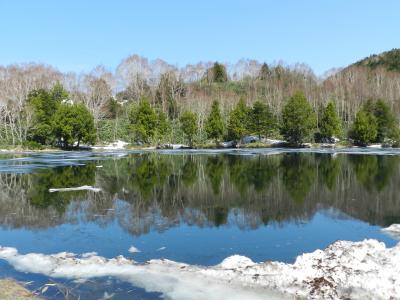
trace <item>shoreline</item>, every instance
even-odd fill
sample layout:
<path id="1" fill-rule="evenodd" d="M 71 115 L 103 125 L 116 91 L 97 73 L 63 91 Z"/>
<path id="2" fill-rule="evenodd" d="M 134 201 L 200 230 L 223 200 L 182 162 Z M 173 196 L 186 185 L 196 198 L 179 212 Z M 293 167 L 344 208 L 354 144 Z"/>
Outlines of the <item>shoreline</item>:
<path id="1" fill-rule="evenodd" d="M 326 150 L 361 149 L 375 149 L 377 150 L 400 149 L 400 147 L 385 147 L 380 144 L 374 144 L 366 146 L 346 145 L 325 144 L 319 143 L 315 143 L 311 144 L 306 144 L 302 147 L 293 147 L 281 144 L 268 144 L 251 146 L 251 144 L 246 144 L 245 146 L 235 147 L 195 147 L 191 148 L 187 147 L 177 148 L 158 148 L 157 146 L 135 147 L 118 147 L 100 146 L 96 145 L 89 149 L 84 148 L 82 149 L 76 149 L 68 150 L 57 148 L 35 149 L 7 148 L 0 149 L 0 154 L 10 154 L 14 153 L 18 154 L 31 153 L 41 153 L 64 152 L 94 152 L 127 151 L 155 151 L 153 150 L 162 151 L 205 151 L 209 150 L 214 151 L 227 150 L 225 151 L 240 150 L 249 150 L 282 149 L 287 149 L 288 151 L 295 150 L 307 150 L 305 149 L 313 150 L 313 149 L 317 150 L 322 149 Z"/>

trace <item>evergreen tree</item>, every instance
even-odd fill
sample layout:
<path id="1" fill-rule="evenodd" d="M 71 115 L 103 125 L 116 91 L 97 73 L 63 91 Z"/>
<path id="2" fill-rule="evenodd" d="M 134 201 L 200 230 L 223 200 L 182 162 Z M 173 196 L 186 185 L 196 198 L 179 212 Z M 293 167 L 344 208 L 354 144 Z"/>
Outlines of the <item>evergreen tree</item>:
<path id="1" fill-rule="evenodd" d="M 214 139 L 216 144 L 219 145 L 219 141 L 223 134 L 224 126 L 223 120 L 221 114 L 219 106 L 219 101 L 215 100 L 212 105 L 210 114 L 209 115 L 205 123 L 205 128 L 208 138 L 213 139 Z"/>
<path id="2" fill-rule="evenodd" d="M 271 76 L 271 72 L 267 64 L 265 63 L 264 62 L 260 70 L 258 78 L 261 80 L 265 80 L 269 78 Z"/>
<path id="3" fill-rule="evenodd" d="M 197 117 L 193 112 L 185 111 L 181 116 L 180 118 L 181 128 L 189 142 L 189 146 L 193 148 L 193 138 L 197 133 L 198 129 L 197 124 Z"/>
<path id="4" fill-rule="evenodd" d="M 227 82 L 228 80 L 228 78 L 225 66 L 224 65 L 217 62 L 215 62 L 212 68 L 213 83 L 214 82 L 220 83 Z"/>
<path id="5" fill-rule="evenodd" d="M 76 142 L 78 148 L 81 142 L 88 143 L 95 143 L 96 131 L 93 117 L 84 104 L 76 104 L 72 105 L 68 104 L 61 104 L 55 113 L 52 125 L 55 135 L 63 144 L 66 149 Z"/>
<path id="6" fill-rule="evenodd" d="M 376 119 L 377 123 L 377 134 L 376 141 L 380 143 L 384 142 L 385 138 L 393 138 L 396 134 L 397 129 L 396 120 L 395 116 L 388 106 L 383 100 L 379 99 L 375 104 L 374 111 L 374 115 Z"/>
<path id="7" fill-rule="evenodd" d="M 55 102 L 60 103 L 63 101 L 68 99 L 69 95 L 67 91 L 66 91 L 61 83 L 57 82 L 50 91 L 51 98 L 55 101 Z"/>
<path id="8" fill-rule="evenodd" d="M 357 114 L 351 132 L 351 136 L 354 140 L 356 144 L 361 145 L 366 145 L 376 140 L 377 134 L 377 122 L 375 116 L 371 113 L 361 109 Z"/>
<path id="9" fill-rule="evenodd" d="M 129 114 L 129 119 L 132 126 L 135 134 L 136 140 L 148 143 L 150 142 L 151 138 L 153 138 L 156 132 L 158 124 L 158 117 L 151 106 L 149 102 L 146 98 L 142 98 L 137 106 L 132 108 Z"/>
<path id="10" fill-rule="evenodd" d="M 228 138 L 232 140 L 237 140 L 235 141 L 241 140 L 248 131 L 247 129 L 248 127 L 249 110 L 244 100 L 244 98 L 240 98 L 239 102 L 234 109 L 230 112 L 229 119 L 227 127 L 228 133 Z"/>
<path id="11" fill-rule="evenodd" d="M 312 131 L 315 127 L 316 123 L 316 119 L 315 114 L 305 96 L 303 92 L 297 92 L 290 98 L 288 102 L 284 107 L 282 113 L 282 122 L 281 133 L 289 143 L 293 144 L 298 145 L 302 144 L 306 138 L 310 136 Z"/>
<path id="12" fill-rule="evenodd" d="M 33 124 L 30 130 L 30 137 L 32 140 L 41 144 L 50 144 L 53 140 L 52 120 L 59 106 L 62 101 L 68 98 L 68 93 L 61 84 L 58 83 L 49 91 L 42 89 L 32 91 L 28 96 L 27 109 L 31 111 L 33 116 L 32 120 Z"/>
<path id="13" fill-rule="evenodd" d="M 157 116 L 157 129 L 156 131 L 159 142 L 161 140 L 166 140 L 167 136 L 171 131 L 171 125 L 169 121 L 164 112 L 160 111 Z"/>
<path id="14" fill-rule="evenodd" d="M 251 132 L 258 135 L 259 139 L 261 139 L 261 136 L 268 136 L 276 126 L 276 120 L 273 115 L 269 107 L 260 101 L 256 101 L 253 106 L 252 110 L 250 111 L 249 124 L 249 128 Z"/>
<path id="15" fill-rule="evenodd" d="M 322 114 L 322 117 L 320 123 L 320 129 L 321 137 L 329 140 L 334 136 L 340 136 L 341 132 L 341 123 L 338 115 L 337 115 L 335 103 L 332 101 L 327 104 L 327 105 Z"/>

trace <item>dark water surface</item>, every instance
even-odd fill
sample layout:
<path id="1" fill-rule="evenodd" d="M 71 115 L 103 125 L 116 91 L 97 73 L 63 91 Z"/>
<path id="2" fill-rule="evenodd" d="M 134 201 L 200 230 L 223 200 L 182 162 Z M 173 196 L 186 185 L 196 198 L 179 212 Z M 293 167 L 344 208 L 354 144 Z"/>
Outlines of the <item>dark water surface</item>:
<path id="1" fill-rule="evenodd" d="M 213 265 L 234 254 L 244 255 L 255 261 L 276 260 L 292 263 L 298 255 L 320 249 L 339 239 L 358 241 L 367 238 L 378 239 L 390 247 L 396 244 L 395 240 L 383 234 L 381 228 L 400 222 L 400 153 L 396 151 L 342 150 L 338 154 L 328 150 L 319 152 L 274 150 L 172 152 L 93 153 L 89 152 L 14 154 L 0 154 L 0 246 L 16 247 L 21 254 L 33 252 L 48 254 L 64 251 L 79 253 L 95 251 L 102 256 L 111 258 L 120 255 L 142 261 L 157 258 L 165 258 L 190 264 Z M 22 281 L 31 281 L 29 288 L 36 289 L 53 280 L 59 284 L 59 288 L 50 287 L 44 295 L 52 299 L 63 299 L 64 286 L 70 293 L 70 299 L 99 299 L 112 294 L 112 299 L 159 299 L 162 295 L 145 291 L 111 278 L 101 278 L 83 283 L 55 279 L 35 274 L 17 272 L 7 263 L 0 260 L 0 277 L 10 276 Z M 102 192 L 82 191 L 49 193 L 49 188 L 79 187 L 85 185 L 100 187 Z M 127 251 L 133 245 L 142 252 L 134 253 Z"/>

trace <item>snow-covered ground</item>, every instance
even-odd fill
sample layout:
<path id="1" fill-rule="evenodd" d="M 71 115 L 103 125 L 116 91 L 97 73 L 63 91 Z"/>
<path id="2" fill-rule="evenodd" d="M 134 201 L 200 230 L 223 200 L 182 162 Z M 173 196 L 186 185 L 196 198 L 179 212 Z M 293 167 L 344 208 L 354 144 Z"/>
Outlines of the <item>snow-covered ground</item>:
<path id="1" fill-rule="evenodd" d="M 142 264 L 121 256 L 110 259 L 98 256 L 94 253 L 88 253 L 77 256 L 71 253 L 62 253 L 50 255 L 33 253 L 21 254 L 14 248 L 0 247 L 0 259 L 5 260 L 17 270 L 23 272 L 39 273 L 47 276 L 83 280 L 96 277 L 111 276 L 143 288 L 149 291 L 160 292 L 169 299 L 291 299 L 295 297 L 313 299 L 400 299 L 400 243 L 392 248 L 388 248 L 382 243 L 375 240 L 365 240 L 360 242 L 338 241 L 323 250 L 319 250 L 299 256 L 293 264 L 274 262 L 255 263 L 246 257 L 236 255 L 227 258 L 219 265 L 208 267 L 195 266 L 167 260 L 151 260 Z"/>
<path id="2" fill-rule="evenodd" d="M 125 148 L 129 143 L 119 140 L 117 141 L 104 146 L 93 146 L 92 149 L 95 150 L 121 150 L 125 149 Z"/>

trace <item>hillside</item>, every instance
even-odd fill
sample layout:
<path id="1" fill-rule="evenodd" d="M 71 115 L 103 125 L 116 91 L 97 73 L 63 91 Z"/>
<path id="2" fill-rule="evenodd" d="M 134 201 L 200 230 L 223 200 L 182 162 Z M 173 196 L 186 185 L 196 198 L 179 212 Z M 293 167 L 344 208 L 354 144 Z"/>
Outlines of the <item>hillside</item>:
<path id="1" fill-rule="evenodd" d="M 375 54 L 361 60 L 355 63 L 354 65 L 359 66 L 366 66 L 372 69 L 375 69 L 379 67 L 382 67 L 388 71 L 391 71 L 400 72 L 400 49 L 392 49 L 392 50 L 384 52 L 380 54 Z"/>

